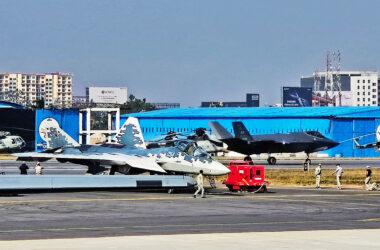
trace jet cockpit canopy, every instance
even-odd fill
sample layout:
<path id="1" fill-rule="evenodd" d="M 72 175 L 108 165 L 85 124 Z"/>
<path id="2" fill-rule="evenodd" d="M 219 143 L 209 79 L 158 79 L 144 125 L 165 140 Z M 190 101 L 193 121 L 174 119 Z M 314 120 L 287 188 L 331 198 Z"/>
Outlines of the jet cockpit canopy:
<path id="1" fill-rule="evenodd" d="M 189 155 L 196 157 L 203 157 L 210 158 L 210 156 L 203 148 L 198 146 L 197 143 L 191 140 L 179 140 L 174 142 L 175 147 L 176 147 L 181 151 Z"/>
<path id="2" fill-rule="evenodd" d="M 309 135 L 314 136 L 320 138 L 327 138 L 319 132 L 317 131 L 306 131 L 305 133 Z"/>

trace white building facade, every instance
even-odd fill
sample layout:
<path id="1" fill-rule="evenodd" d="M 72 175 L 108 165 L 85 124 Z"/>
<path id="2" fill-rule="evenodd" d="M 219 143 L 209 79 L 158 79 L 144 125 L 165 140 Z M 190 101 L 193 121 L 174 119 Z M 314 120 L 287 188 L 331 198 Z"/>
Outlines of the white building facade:
<path id="1" fill-rule="evenodd" d="M 301 77 L 301 87 L 312 87 L 314 95 L 325 98 L 327 93 L 328 98 L 335 101 L 335 106 L 379 106 L 379 93 L 380 91 L 378 82 L 379 80 L 379 76 L 378 71 L 340 71 L 339 74 L 335 71 L 331 76 L 333 80 L 333 84 L 325 80 L 330 78 L 326 77 L 326 72 L 317 72 L 312 75 L 314 76 L 305 77 Z M 340 81 L 340 86 L 336 83 Z M 331 91 L 332 86 L 334 91 Z"/>
<path id="2" fill-rule="evenodd" d="M 351 76 L 351 86 L 352 98 L 353 106 L 378 106 L 378 72 L 364 72 L 359 76 Z"/>
<path id="3" fill-rule="evenodd" d="M 17 103 L 27 106 L 34 105 L 39 100 L 43 99 L 45 108 L 52 106 L 63 108 L 70 108 L 72 105 L 72 95 L 73 73 L 62 73 L 58 72 L 56 73 L 0 73 L 0 99 L 6 101 Z"/>

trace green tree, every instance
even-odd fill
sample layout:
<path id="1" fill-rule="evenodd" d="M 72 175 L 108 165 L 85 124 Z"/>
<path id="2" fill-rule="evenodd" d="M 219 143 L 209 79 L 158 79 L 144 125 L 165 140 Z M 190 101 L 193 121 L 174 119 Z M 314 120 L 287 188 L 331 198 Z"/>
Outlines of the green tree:
<path id="1" fill-rule="evenodd" d="M 136 98 L 134 95 L 130 95 L 129 98 L 128 102 L 120 106 L 120 109 L 121 113 L 133 113 L 147 111 L 154 110 L 156 109 L 155 105 L 151 104 L 152 103 L 147 103 L 145 98 L 141 99 Z"/>

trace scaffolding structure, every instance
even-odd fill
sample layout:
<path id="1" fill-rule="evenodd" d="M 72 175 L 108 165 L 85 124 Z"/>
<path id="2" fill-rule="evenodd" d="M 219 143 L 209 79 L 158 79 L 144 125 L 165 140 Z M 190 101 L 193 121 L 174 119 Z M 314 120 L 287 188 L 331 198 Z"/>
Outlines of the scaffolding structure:
<path id="1" fill-rule="evenodd" d="M 324 91 L 323 101 L 324 99 L 327 105 L 342 106 L 341 81 L 341 54 L 339 50 L 331 52 L 327 51 L 326 55 L 326 59 L 325 72 L 319 72 L 317 69 L 314 73 L 314 91 Z M 324 75 L 324 83 L 322 78 Z M 318 107 L 320 104 L 318 101 Z"/>

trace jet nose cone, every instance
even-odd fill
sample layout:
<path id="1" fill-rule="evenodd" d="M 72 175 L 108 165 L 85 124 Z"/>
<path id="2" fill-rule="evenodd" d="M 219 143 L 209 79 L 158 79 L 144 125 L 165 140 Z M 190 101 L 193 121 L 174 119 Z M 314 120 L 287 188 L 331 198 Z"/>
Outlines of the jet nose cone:
<path id="1" fill-rule="evenodd" d="M 223 175 L 227 174 L 231 172 L 229 168 L 228 168 L 224 165 L 218 162 L 215 162 L 214 168 L 215 174 L 216 175 Z"/>
<path id="2" fill-rule="evenodd" d="M 336 141 L 332 140 L 331 141 L 329 144 L 329 148 L 332 148 L 339 145 L 340 143 Z"/>

